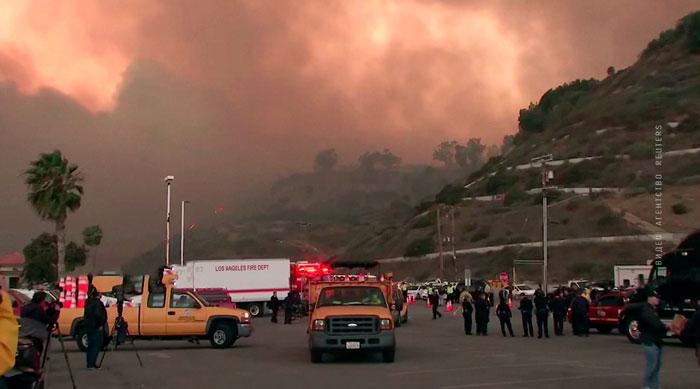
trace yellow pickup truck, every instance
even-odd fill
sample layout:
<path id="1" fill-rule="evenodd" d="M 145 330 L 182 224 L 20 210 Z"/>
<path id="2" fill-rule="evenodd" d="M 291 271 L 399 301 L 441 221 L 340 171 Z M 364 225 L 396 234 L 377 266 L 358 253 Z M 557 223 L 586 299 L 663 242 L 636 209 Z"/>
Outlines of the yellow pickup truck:
<path id="1" fill-rule="evenodd" d="M 381 352 L 384 362 L 393 362 L 395 355 L 394 323 L 390 307 L 393 302 L 392 285 L 391 281 L 372 281 L 360 276 L 332 276 L 332 281 L 312 281 L 309 285 L 309 294 L 312 311 L 310 317 L 308 331 L 308 345 L 310 350 L 312 363 L 322 362 L 324 353 L 347 351 L 358 352 Z"/>
<path id="2" fill-rule="evenodd" d="M 144 287 L 140 306 L 123 306 L 123 318 L 127 322 L 130 335 L 138 339 L 179 339 L 208 338 L 213 348 L 229 348 L 238 338 L 251 336 L 253 329 L 250 320 L 250 314 L 246 310 L 212 306 L 191 291 L 179 291 L 173 288 L 172 282 L 163 277 L 163 286 L 160 290 L 151 292 L 148 287 Z M 61 310 L 58 323 L 64 335 L 68 332 L 76 341 L 79 348 L 85 352 L 87 345 L 87 338 L 83 322 L 83 308 L 65 308 Z M 109 331 L 113 328 L 117 313 L 117 304 L 107 308 Z M 149 285 L 149 276 L 145 276 L 141 285 Z"/>

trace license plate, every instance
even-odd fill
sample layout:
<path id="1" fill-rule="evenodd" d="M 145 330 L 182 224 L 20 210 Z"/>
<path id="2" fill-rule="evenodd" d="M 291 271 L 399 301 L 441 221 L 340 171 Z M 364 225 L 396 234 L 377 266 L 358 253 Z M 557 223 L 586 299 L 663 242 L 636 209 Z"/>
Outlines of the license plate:
<path id="1" fill-rule="evenodd" d="M 346 349 L 360 349 L 360 342 L 346 342 Z"/>

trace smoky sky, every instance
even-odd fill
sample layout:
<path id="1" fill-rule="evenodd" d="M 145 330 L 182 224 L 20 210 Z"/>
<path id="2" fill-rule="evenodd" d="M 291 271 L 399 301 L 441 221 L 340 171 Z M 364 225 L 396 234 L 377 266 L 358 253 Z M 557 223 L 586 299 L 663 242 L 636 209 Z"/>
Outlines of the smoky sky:
<path id="1" fill-rule="evenodd" d="M 38 153 L 59 149 L 84 172 L 86 192 L 82 208 L 69 218 L 69 236 L 76 240 L 86 224 L 101 224 L 106 234 L 98 256 L 101 263 L 118 264 L 162 241 L 164 235 L 165 175 L 176 175 L 173 191 L 173 229 L 179 229 L 179 200 L 191 200 L 190 214 L 197 227 L 215 224 L 219 216 L 212 211 L 221 205 L 227 211 L 241 207 L 245 198 L 275 177 L 310 168 L 314 155 L 319 149 L 336 148 L 343 164 L 353 163 L 362 152 L 389 148 L 409 163 L 430 163 L 433 147 L 443 140 L 479 137 L 492 145 L 517 129 L 517 112 L 550 88 L 577 78 L 603 77 L 609 65 L 621 68 L 631 65 L 648 42 L 695 8 L 694 1 L 545 1 L 541 2 L 377 0 L 348 1 L 54 1 L 7 1 L 0 4 L 0 214 L 0 252 L 20 250 L 34 236 L 53 227 L 40 221 L 26 203 L 21 173 Z"/>

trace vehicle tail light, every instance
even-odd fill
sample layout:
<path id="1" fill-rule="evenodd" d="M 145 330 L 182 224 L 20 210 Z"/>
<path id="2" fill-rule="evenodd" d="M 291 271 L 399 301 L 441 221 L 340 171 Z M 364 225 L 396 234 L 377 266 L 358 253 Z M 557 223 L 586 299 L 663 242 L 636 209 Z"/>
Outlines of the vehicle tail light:
<path id="1" fill-rule="evenodd" d="M 316 331 L 323 331 L 325 328 L 325 320 L 321 319 L 315 319 L 313 323 L 313 330 Z"/>
<path id="2" fill-rule="evenodd" d="M 391 330 L 392 328 L 392 323 L 390 319 L 381 319 L 381 329 L 384 330 Z"/>
<path id="3" fill-rule="evenodd" d="M 249 323 L 250 321 L 250 314 L 247 312 L 245 312 L 243 316 L 242 321 L 245 323 Z"/>

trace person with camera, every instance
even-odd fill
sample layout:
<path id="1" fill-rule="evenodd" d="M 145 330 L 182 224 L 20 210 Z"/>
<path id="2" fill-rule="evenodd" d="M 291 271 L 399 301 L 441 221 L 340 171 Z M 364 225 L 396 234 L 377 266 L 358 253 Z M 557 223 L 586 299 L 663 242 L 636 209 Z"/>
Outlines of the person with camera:
<path id="1" fill-rule="evenodd" d="M 93 370 L 101 368 L 96 365 L 97 359 L 99 352 L 102 347 L 105 334 L 105 328 L 107 321 L 107 312 L 100 298 L 100 294 L 94 286 L 89 288 L 89 296 L 85 303 L 84 314 L 84 319 L 87 335 L 87 349 L 86 354 L 87 370 Z"/>
<path id="2" fill-rule="evenodd" d="M 58 319 L 60 312 L 60 306 L 55 303 L 50 303 L 46 301 L 47 295 L 45 292 L 39 291 L 33 295 L 30 303 L 26 305 L 21 309 L 19 322 L 21 326 L 20 336 L 40 340 L 42 344 L 36 346 L 40 349 L 43 349 L 43 342 L 46 342 L 49 336 L 50 327 L 54 325 Z"/>

